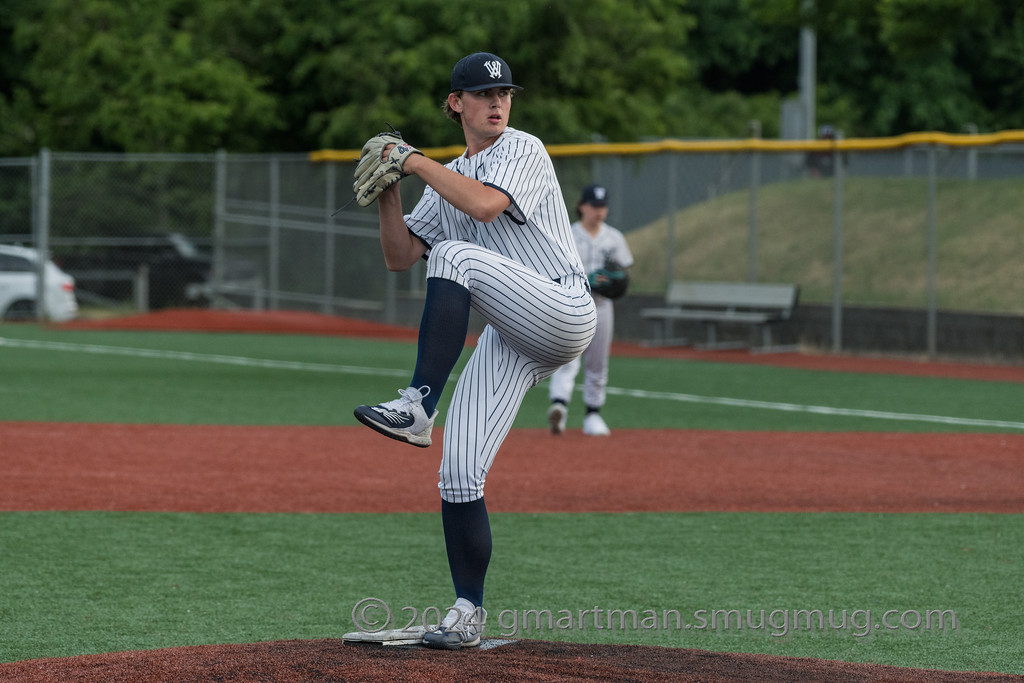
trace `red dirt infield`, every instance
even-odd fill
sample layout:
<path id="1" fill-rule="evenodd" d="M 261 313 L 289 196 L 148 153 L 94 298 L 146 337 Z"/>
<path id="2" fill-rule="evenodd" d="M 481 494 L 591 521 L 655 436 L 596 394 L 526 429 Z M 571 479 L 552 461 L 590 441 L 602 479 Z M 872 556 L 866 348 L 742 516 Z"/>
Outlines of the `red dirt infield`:
<path id="1" fill-rule="evenodd" d="M 557 438 L 539 430 L 514 430 L 506 441 L 488 480 L 488 509 L 494 512 L 733 511 L 1024 512 L 1024 435 L 972 434 L 866 434 L 616 430 L 608 439 L 591 439 L 572 432 Z M 439 508 L 436 479 L 441 444 L 424 451 L 393 442 L 360 427 L 248 427 L 0 422 L 0 441 L 6 473 L 0 480 L 0 510 L 99 510 L 217 512 L 434 512 Z M 337 639 L 191 647 L 0 663 L 0 681 L 449 681 L 457 679 L 559 681 L 967 681 L 1024 680 L 1011 675 L 934 671 L 796 658 L 639 646 L 585 645 L 523 640 L 486 650 L 445 653 L 420 649 L 343 644 Z M 153 315 L 67 325 L 79 329 L 158 329 L 283 332 L 414 339 L 416 331 L 306 314 L 170 311 Z M 771 357 L 731 352 L 698 355 L 707 360 L 768 363 L 846 371 L 901 372 L 1024 382 L 1024 368 L 775 354 Z M 617 353 L 681 355 L 694 352 L 617 345 Z M 656 455 L 646 446 L 653 438 L 660 444 Z M 388 467 L 367 466 L 375 458 Z"/>
<path id="2" fill-rule="evenodd" d="M 1024 435 L 978 434 L 893 434 L 616 430 L 609 438 L 597 440 L 571 432 L 556 438 L 541 430 L 512 430 L 486 482 L 490 512 L 758 511 L 765 512 L 1024 512 Z M 345 513 L 434 512 L 440 508 L 436 485 L 441 446 L 418 450 L 360 427 L 257 427 L 42 423 L 0 423 L 0 437 L 5 451 L 19 453 L 17 460 L 8 459 L 0 485 L 0 510 L 74 510 Z M 372 467 L 372 458 L 387 466 Z"/>

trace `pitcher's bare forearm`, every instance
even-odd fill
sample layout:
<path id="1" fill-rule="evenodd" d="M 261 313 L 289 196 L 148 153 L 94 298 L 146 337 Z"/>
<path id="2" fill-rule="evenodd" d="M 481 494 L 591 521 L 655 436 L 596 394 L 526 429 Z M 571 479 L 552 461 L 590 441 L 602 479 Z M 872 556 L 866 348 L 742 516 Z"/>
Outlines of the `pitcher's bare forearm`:
<path id="1" fill-rule="evenodd" d="M 407 160 L 403 169 L 408 173 L 415 174 L 453 206 L 476 220 L 486 223 L 492 222 L 511 204 L 508 196 L 495 188 L 487 186 L 475 179 L 464 176 L 445 167 L 441 164 L 424 156 L 418 155 Z"/>
<path id="2" fill-rule="evenodd" d="M 405 222 L 399 188 L 401 183 L 396 183 L 382 194 L 378 200 L 380 223 L 380 239 L 386 265 L 389 271 L 395 272 L 407 270 L 422 257 L 426 250 L 425 244 L 410 232 Z"/>

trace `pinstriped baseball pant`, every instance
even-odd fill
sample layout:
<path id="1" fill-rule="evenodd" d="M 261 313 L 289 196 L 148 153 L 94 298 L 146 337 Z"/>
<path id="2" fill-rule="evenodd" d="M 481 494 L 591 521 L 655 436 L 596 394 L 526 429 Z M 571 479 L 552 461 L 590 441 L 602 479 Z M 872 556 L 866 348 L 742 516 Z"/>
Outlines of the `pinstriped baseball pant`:
<path id="1" fill-rule="evenodd" d="M 485 478 L 498 450 L 511 427 L 526 392 L 564 364 L 579 356 L 588 347 L 596 328 L 595 306 L 583 276 L 571 276 L 559 283 L 499 254 L 468 242 L 448 241 L 432 246 L 427 265 L 427 277 L 439 277 L 456 282 L 470 290 L 472 307 L 488 322 L 456 386 L 445 422 L 439 486 L 442 499 L 456 504 L 482 498 Z"/>
<path id="2" fill-rule="evenodd" d="M 604 406 L 606 399 L 606 390 L 609 368 L 609 356 L 614 330 L 614 305 L 611 299 L 598 296 L 595 300 L 598 318 L 595 336 L 592 342 L 580 357 L 561 367 L 551 377 L 549 392 L 549 398 L 569 404 L 571 399 L 577 376 L 582 365 L 584 371 L 583 392 L 583 402 L 586 407 L 600 408 Z"/>

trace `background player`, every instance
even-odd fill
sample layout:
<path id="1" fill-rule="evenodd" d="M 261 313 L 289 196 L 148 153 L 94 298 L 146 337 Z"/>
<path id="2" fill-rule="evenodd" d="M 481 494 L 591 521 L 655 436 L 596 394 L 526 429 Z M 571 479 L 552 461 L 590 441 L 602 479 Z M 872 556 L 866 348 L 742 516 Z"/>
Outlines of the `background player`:
<path id="1" fill-rule="evenodd" d="M 437 629 L 426 634 L 423 642 L 430 647 L 452 649 L 479 644 L 483 628 L 483 587 L 491 552 L 491 533 L 483 495 L 484 479 L 528 389 L 583 352 L 593 337 L 597 317 L 585 273 L 575 247 L 566 208 L 550 157 L 538 138 L 507 126 L 515 85 L 508 65 L 496 55 L 476 52 L 460 60 L 452 71 L 450 92 L 444 106 L 446 114 L 463 128 L 467 151 L 444 167 L 401 142 L 384 150 L 404 174 L 415 174 L 428 185 L 412 212 L 404 215 L 398 182 L 384 190 L 378 200 L 381 244 L 388 269 L 403 271 L 425 256 L 427 284 L 416 365 L 408 388 L 399 390 L 400 399 L 355 409 L 356 417 L 364 424 L 392 438 L 423 447 L 429 446 L 438 400 L 465 344 L 471 306 L 488 322 L 455 387 L 445 424 L 440 479 L 442 523 L 456 600 Z"/>
<path id="2" fill-rule="evenodd" d="M 597 314 L 597 326 L 594 339 L 581 358 L 577 358 L 556 371 L 551 378 L 549 393 L 551 404 L 547 413 L 553 435 L 561 434 L 566 428 L 568 409 L 580 365 L 584 367 L 583 400 L 586 412 L 583 422 L 583 433 L 592 436 L 606 436 L 611 432 L 599 412 L 605 403 L 610 351 L 614 330 L 614 307 L 612 299 L 602 295 L 595 288 L 594 297 Z M 622 232 L 604 223 L 608 213 L 606 188 L 599 184 L 585 187 L 577 206 L 579 220 L 572 224 L 573 235 L 585 269 L 589 273 L 599 272 L 612 260 L 626 270 L 634 261 Z M 624 287 L 616 295 L 624 293 Z"/>

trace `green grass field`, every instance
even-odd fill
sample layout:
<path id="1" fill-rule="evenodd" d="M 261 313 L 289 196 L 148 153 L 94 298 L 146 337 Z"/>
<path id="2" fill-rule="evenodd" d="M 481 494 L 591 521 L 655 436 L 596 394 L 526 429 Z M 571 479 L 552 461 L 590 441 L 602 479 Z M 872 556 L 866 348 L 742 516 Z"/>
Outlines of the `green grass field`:
<path id="1" fill-rule="evenodd" d="M 369 401 L 390 400 L 408 380 L 415 361 L 416 344 L 341 338 L 191 333 L 52 331 L 30 326 L 0 327 L 0 419 L 121 423 L 355 425 L 350 406 Z M 951 431 L 1020 433 L 1024 428 L 1019 406 L 1024 404 L 1024 387 L 1014 383 L 826 372 L 738 364 L 617 358 L 610 368 L 608 411 L 624 426 L 642 428 L 850 431 Z M 530 391 L 515 427 L 545 427 L 546 392 Z"/>
<path id="2" fill-rule="evenodd" d="M 488 580 L 489 635 L 497 636 L 519 616 L 519 637 L 586 642 L 631 643 L 885 663 L 899 666 L 1022 673 L 1018 627 L 1024 571 L 1024 515 L 954 514 L 633 513 L 629 514 L 493 514 L 495 549 Z M 381 515 L 199 514 L 103 512 L 0 512 L 0 661 L 196 644 L 335 637 L 353 628 L 354 605 L 370 596 L 387 602 L 399 627 L 431 606 L 444 609 L 452 598 L 439 520 L 434 514 Z M 1 448 L 4 420 L 202 424 L 353 425 L 352 404 L 386 399 L 408 380 L 416 344 L 302 336 L 52 331 L 30 326 L 0 326 L 0 464 L 19 456 Z M 621 428 L 674 427 L 703 429 L 1024 433 L 1019 408 L 1024 402 L 1022 384 L 822 372 L 733 364 L 618 358 L 613 361 L 608 413 Z M 576 614 L 593 609 L 680 614 L 682 624 L 597 629 L 589 613 L 581 623 L 523 630 L 523 612 L 537 610 Z M 530 394 L 515 426 L 543 428 L 546 394 L 540 387 Z M 807 628 L 807 613 L 794 611 L 822 611 L 825 628 Z M 828 610 L 850 617 L 843 629 L 828 624 Z M 736 629 L 735 619 L 750 610 L 754 625 Z"/>

